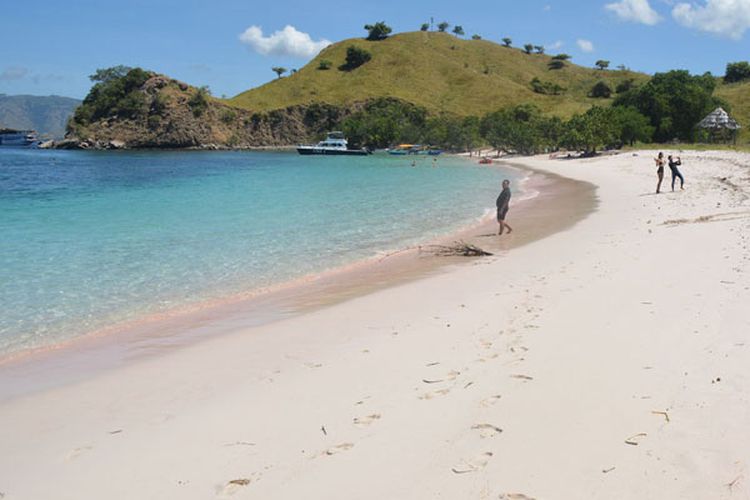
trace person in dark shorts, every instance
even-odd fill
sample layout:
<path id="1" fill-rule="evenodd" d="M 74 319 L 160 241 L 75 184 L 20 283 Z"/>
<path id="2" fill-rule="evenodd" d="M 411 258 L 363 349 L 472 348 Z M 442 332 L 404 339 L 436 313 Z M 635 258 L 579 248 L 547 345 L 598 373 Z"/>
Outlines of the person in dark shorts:
<path id="1" fill-rule="evenodd" d="M 658 180 L 657 184 L 656 193 L 659 194 L 664 175 L 664 169 L 665 161 L 663 156 L 663 152 L 659 152 L 657 158 L 655 158 L 655 162 L 657 166 L 657 174 Z"/>
<path id="2" fill-rule="evenodd" d="M 672 155 L 668 155 L 668 165 L 671 171 L 672 177 L 672 181 L 671 185 L 672 191 L 674 191 L 676 178 L 680 178 L 680 189 L 684 191 L 684 178 L 680 171 L 677 167 L 682 165 L 680 156 L 673 160 Z"/>
<path id="3" fill-rule="evenodd" d="M 499 230 L 498 235 L 502 235 L 505 229 L 511 234 L 512 229 L 505 221 L 509 207 L 509 203 L 511 196 L 510 183 L 508 179 L 502 181 L 502 190 L 496 201 L 497 213 L 497 219 L 499 226 Z"/>

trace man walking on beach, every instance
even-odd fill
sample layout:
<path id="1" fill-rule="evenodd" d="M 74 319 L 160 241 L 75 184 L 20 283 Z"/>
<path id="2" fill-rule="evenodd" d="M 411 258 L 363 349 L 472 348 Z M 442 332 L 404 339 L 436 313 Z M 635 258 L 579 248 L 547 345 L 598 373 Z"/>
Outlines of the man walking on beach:
<path id="1" fill-rule="evenodd" d="M 509 203 L 511 196 L 511 191 L 509 187 L 510 182 L 507 179 L 502 181 L 502 190 L 496 201 L 497 213 L 497 219 L 499 226 L 499 230 L 498 235 L 502 235 L 506 227 L 509 234 L 512 232 L 512 229 L 505 221 L 509 207 Z"/>

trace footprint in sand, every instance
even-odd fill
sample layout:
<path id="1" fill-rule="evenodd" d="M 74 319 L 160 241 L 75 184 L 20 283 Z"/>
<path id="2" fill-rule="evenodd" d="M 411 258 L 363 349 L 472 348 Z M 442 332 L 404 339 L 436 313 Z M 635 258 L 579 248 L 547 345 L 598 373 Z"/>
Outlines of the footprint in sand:
<path id="1" fill-rule="evenodd" d="M 468 461 L 464 460 L 455 466 L 451 468 L 451 471 L 456 474 L 463 474 L 477 472 L 485 467 L 494 454 L 491 452 L 485 452 Z"/>
<path id="2" fill-rule="evenodd" d="M 330 456 L 338 454 L 342 452 L 347 451 L 354 447 L 354 443 L 343 443 L 332 447 L 323 452 L 321 455 Z"/>
<path id="3" fill-rule="evenodd" d="M 500 400 L 502 396 L 500 395 L 494 395 L 484 399 L 480 402 L 480 406 L 485 407 L 485 408 L 493 406 Z"/>
<path id="4" fill-rule="evenodd" d="M 246 487 L 259 479 L 259 475 L 257 473 L 253 473 L 250 478 L 239 478 L 228 481 L 226 484 L 220 485 L 216 488 L 217 490 L 217 496 L 221 497 L 225 497 L 232 496 L 240 490 Z"/>
<path id="5" fill-rule="evenodd" d="M 504 493 L 506 494 L 501 494 L 499 497 L 500 500 L 535 500 L 534 498 L 523 494 L 517 493 Z"/>
<path id="6" fill-rule="evenodd" d="M 491 438 L 497 436 L 504 431 L 500 428 L 491 424 L 484 423 L 482 424 L 477 424 L 471 427 L 472 430 L 478 431 L 481 438 Z"/>
<path id="7" fill-rule="evenodd" d="M 92 449 L 94 448 L 91 446 L 83 446 L 85 447 L 80 447 L 75 449 L 71 451 L 65 456 L 65 460 L 67 461 L 71 461 L 75 459 L 79 456 Z"/>
<path id="8" fill-rule="evenodd" d="M 438 390 L 431 392 L 426 393 L 420 396 L 419 399 L 424 400 L 430 400 L 437 397 L 441 397 L 447 395 L 450 391 L 449 387 L 444 389 Z"/>
<path id="9" fill-rule="evenodd" d="M 362 417 L 357 417 L 352 420 L 355 426 L 362 428 L 369 426 L 373 423 L 381 418 L 381 414 L 374 414 Z"/>

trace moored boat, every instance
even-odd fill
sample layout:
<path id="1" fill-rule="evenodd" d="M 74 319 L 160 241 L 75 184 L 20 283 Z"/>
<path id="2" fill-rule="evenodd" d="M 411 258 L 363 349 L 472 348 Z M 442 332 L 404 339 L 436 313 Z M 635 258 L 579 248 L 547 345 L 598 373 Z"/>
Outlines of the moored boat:
<path id="1" fill-rule="evenodd" d="M 335 131 L 327 134 L 326 139 L 317 143 L 316 145 L 300 145 L 296 148 L 299 154 L 304 155 L 367 155 L 372 153 L 366 149 L 349 149 L 347 140 L 344 136 L 342 132 Z"/>
<path id="2" fill-rule="evenodd" d="M 11 147 L 35 147 L 40 144 L 35 131 L 31 130 L 0 129 L 0 146 Z"/>

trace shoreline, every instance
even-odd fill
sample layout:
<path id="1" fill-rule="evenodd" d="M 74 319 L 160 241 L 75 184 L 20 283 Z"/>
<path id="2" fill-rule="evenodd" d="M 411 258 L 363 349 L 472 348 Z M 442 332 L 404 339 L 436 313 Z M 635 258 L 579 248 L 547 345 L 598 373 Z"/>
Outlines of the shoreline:
<path id="1" fill-rule="evenodd" d="M 498 255 L 559 230 L 539 220 L 546 215 L 539 205 L 544 198 L 588 191 L 589 198 L 585 199 L 580 207 L 574 207 L 574 217 L 581 218 L 596 207 L 591 187 L 553 174 L 544 173 L 508 162 L 497 162 L 493 165 L 516 169 L 525 174 L 519 181 L 521 195 L 513 200 L 512 213 L 514 217 L 529 217 L 535 222 L 525 225 L 523 232 L 495 242 L 496 223 L 493 215 L 488 215 L 453 232 L 426 241 L 421 245 L 396 249 L 338 267 L 244 293 L 144 317 L 138 320 L 117 324 L 50 345 L 18 351 L 0 358 L 0 377 L 6 381 L 0 385 L 0 400 L 75 382 L 104 371 L 122 366 L 135 359 L 157 355 L 171 349 L 185 347 L 237 329 L 257 327 L 329 306 L 379 290 L 447 271 L 457 265 L 467 265 L 474 259 L 465 257 L 439 257 L 422 253 L 422 248 L 464 240 Z"/>

